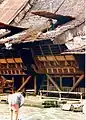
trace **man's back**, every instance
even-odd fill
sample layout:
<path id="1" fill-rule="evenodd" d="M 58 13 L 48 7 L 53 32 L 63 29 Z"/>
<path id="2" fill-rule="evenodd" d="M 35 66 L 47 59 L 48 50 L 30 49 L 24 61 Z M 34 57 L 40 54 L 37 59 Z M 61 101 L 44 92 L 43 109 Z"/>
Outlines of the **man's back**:
<path id="1" fill-rule="evenodd" d="M 20 106 L 24 104 L 24 98 L 22 94 L 20 93 L 12 93 L 14 94 L 10 94 L 8 97 L 8 101 L 9 105 L 17 104 L 21 105 Z"/>

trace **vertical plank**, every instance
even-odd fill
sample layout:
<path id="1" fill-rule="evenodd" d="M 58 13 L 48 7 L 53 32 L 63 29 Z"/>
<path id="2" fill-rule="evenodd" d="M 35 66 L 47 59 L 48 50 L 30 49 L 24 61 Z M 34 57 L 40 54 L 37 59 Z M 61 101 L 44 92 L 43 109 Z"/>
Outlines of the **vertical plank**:
<path id="1" fill-rule="evenodd" d="M 35 75 L 34 80 L 34 95 L 36 95 L 37 89 L 36 77 Z"/>
<path id="2" fill-rule="evenodd" d="M 24 84 L 25 80 L 24 75 L 22 78 L 22 84 Z M 25 86 L 22 90 L 23 93 L 25 90 Z"/>
<path id="3" fill-rule="evenodd" d="M 14 77 L 12 77 L 12 83 L 13 81 L 12 89 L 12 93 L 14 90 Z"/>
<path id="4" fill-rule="evenodd" d="M 75 76 L 73 76 L 73 87 L 75 83 Z"/>
<path id="5" fill-rule="evenodd" d="M 60 89 L 63 90 L 62 81 L 62 76 L 60 76 Z"/>

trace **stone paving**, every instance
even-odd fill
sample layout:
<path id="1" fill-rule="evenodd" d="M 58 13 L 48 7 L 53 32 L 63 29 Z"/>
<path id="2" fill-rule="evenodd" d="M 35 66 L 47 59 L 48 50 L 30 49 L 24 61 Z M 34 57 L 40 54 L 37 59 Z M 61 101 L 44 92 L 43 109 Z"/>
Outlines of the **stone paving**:
<path id="1" fill-rule="evenodd" d="M 23 106 L 21 109 L 20 107 L 19 120 L 86 120 L 85 116 L 86 115 L 81 112 L 64 111 L 59 108 L 41 108 L 31 107 Z M 0 120 L 10 120 L 9 113 L 9 108 L 8 104 L 0 104 Z"/>

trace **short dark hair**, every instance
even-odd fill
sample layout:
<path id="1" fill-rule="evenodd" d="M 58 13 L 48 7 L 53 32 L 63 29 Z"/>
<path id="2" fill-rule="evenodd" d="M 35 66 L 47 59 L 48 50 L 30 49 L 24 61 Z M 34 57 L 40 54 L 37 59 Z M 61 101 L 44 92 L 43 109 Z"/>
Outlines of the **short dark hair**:
<path id="1" fill-rule="evenodd" d="M 24 93 L 23 91 L 22 94 L 25 98 L 26 94 L 25 91 Z"/>

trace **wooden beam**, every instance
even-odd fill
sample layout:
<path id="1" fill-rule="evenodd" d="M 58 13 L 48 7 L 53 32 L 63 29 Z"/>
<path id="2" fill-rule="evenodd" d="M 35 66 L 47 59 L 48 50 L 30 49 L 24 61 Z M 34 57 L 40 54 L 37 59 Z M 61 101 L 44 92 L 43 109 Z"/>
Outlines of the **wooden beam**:
<path id="1" fill-rule="evenodd" d="M 30 80 L 31 76 L 28 76 L 27 78 L 17 91 L 17 92 L 21 91 L 29 80 Z"/>
<path id="2" fill-rule="evenodd" d="M 12 89 L 12 93 L 14 90 L 14 77 L 12 77 L 12 83 L 13 81 Z"/>
<path id="3" fill-rule="evenodd" d="M 36 77 L 35 75 L 34 80 L 34 95 L 36 95 L 37 89 Z"/>
<path id="4" fill-rule="evenodd" d="M 20 58 L 14 58 L 15 62 L 18 63 L 23 63 L 22 59 Z"/>
<path id="5" fill-rule="evenodd" d="M 53 58 L 55 59 L 56 64 L 60 66 L 60 64 L 57 60 L 55 56 L 54 56 L 52 51 L 50 45 L 48 45 Z"/>
<path id="6" fill-rule="evenodd" d="M 25 78 L 24 80 L 24 75 L 22 78 L 22 84 L 24 84 Z M 25 88 L 23 88 L 22 90 L 24 93 L 25 89 Z"/>
<path id="7" fill-rule="evenodd" d="M 58 77 L 60 78 L 60 85 L 61 91 L 63 89 L 62 86 L 62 76 Z"/>
<path id="8" fill-rule="evenodd" d="M 54 86 L 55 86 L 58 91 L 61 91 L 59 87 L 54 81 L 47 73 L 46 75 L 49 79 L 47 80 L 50 80 Z"/>
<path id="9" fill-rule="evenodd" d="M 75 84 L 75 76 L 73 76 L 73 87 Z"/>
<path id="10" fill-rule="evenodd" d="M 6 59 L 0 59 L 0 63 L 7 64 Z"/>
<path id="11" fill-rule="evenodd" d="M 79 84 L 84 77 L 83 73 L 79 78 L 74 85 L 70 90 L 69 92 L 72 92 Z"/>
<path id="12" fill-rule="evenodd" d="M 15 62 L 13 58 L 8 58 L 6 59 L 8 63 L 13 63 L 14 65 Z"/>
<path id="13" fill-rule="evenodd" d="M 47 77 L 47 90 L 49 90 L 49 81 Z"/>
<path id="14" fill-rule="evenodd" d="M 58 77 L 62 76 L 63 77 L 68 77 L 66 78 L 71 77 L 75 76 L 73 74 L 71 74 L 73 75 L 50 75 L 53 77 Z M 76 77 L 80 77 L 80 75 L 76 75 Z"/>

